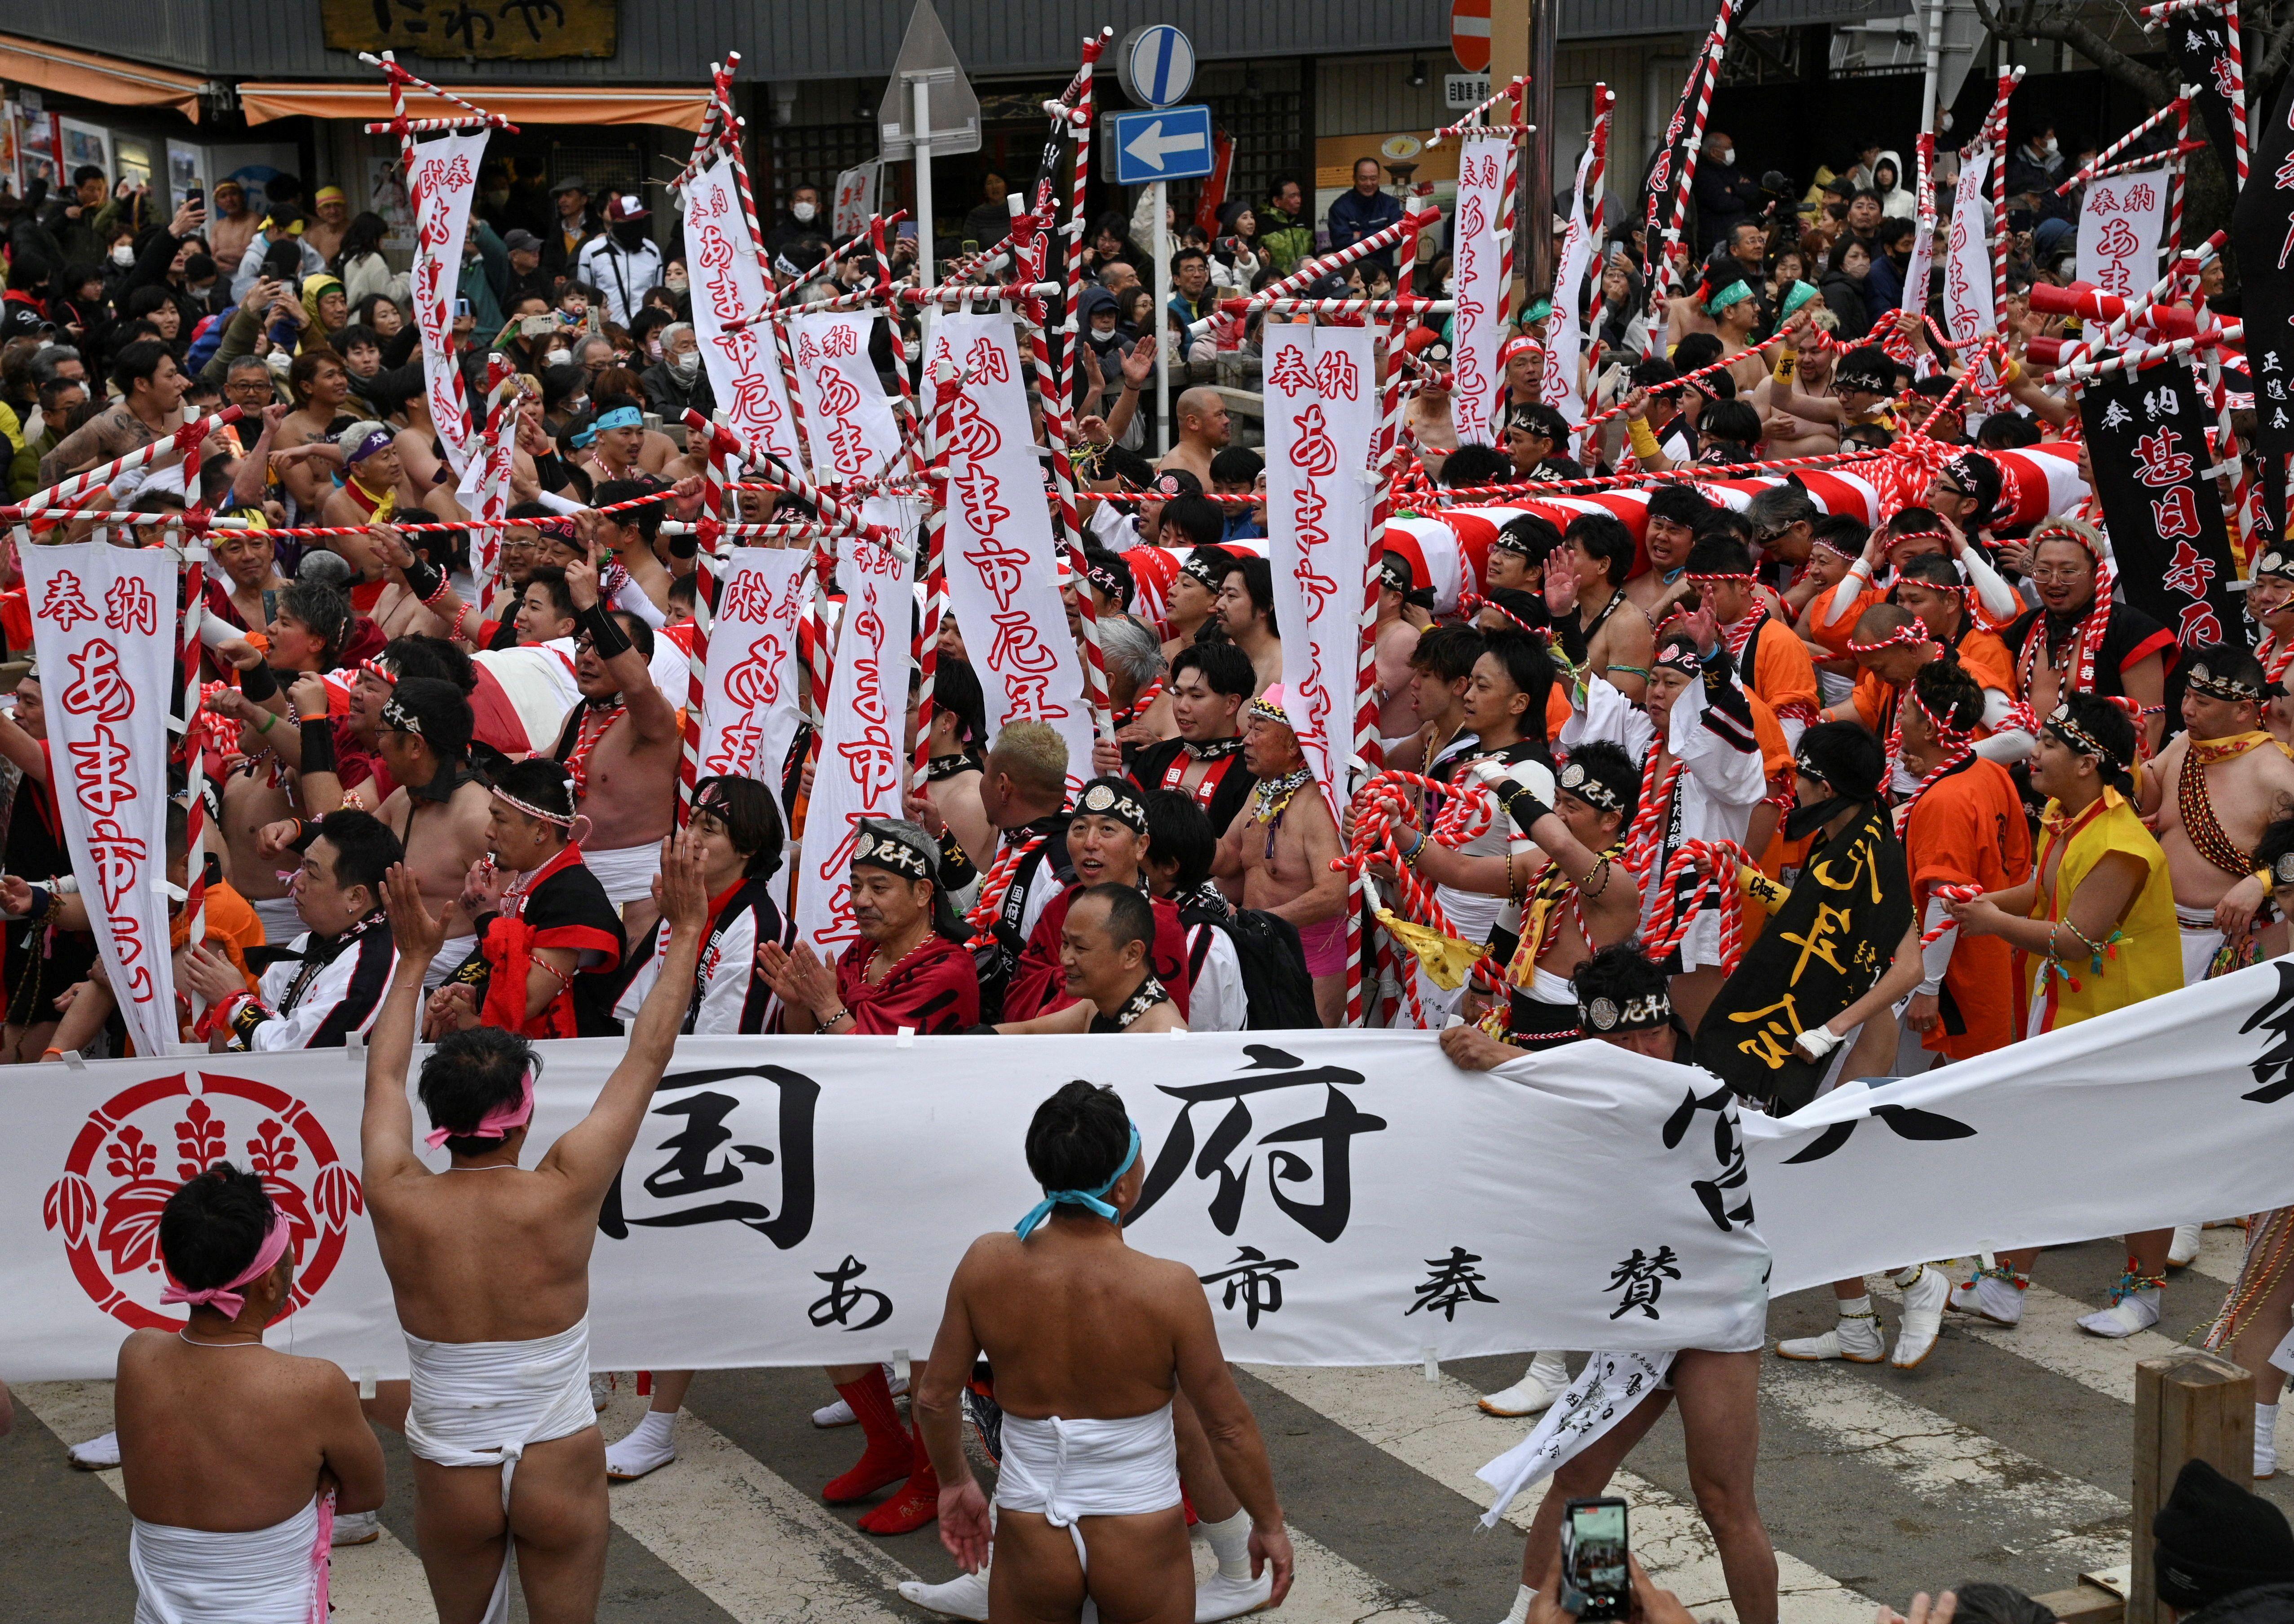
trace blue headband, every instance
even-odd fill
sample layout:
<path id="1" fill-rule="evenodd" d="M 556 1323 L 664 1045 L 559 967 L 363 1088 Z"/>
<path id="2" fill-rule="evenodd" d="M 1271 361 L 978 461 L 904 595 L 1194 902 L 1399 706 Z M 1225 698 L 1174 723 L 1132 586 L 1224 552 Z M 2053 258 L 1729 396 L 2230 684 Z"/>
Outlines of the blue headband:
<path id="1" fill-rule="evenodd" d="M 1129 1125 L 1129 1145 L 1127 1153 L 1113 1174 L 1101 1185 L 1091 1190 L 1047 1190 L 1044 1198 L 1015 1227 L 1015 1233 L 1023 1240 L 1047 1218 L 1056 1205 L 1080 1206 L 1099 1216 L 1111 1221 L 1119 1219 L 1118 1210 L 1102 1199 L 1137 1161 L 1143 1143 L 1135 1122 Z"/>
<path id="2" fill-rule="evenodd" d="M 592 430 L 599 432 L 629 427 L 643 427 L 643 416 L 636 407 L 625 406 L 609 410 L 595 418 L 590 426 Z"/>

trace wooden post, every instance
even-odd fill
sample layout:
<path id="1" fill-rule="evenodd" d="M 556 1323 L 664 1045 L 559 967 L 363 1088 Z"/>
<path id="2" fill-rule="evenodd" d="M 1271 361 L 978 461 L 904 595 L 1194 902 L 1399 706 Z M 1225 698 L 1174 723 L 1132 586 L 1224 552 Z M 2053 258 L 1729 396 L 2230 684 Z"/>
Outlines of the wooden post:
<path id="1" fill-rule="evenodd" d="M 2248 1371 L 2223 1358 L 2195 1351 L 2162 1359 L 2138 1361 L 2136 1371 L 2131 1533 L 2132 1571 L 2125 1624 L 2169 1624 L 2169 1611 L 2158 1601 L 2152 1560 L 2152 1519 L 2168 1496 L 2185 1461 L 2204 1458 L 2234 1483 L 2245 1486 L 2251 1474 L 2254 1420 L 2252 1376 Z"/>

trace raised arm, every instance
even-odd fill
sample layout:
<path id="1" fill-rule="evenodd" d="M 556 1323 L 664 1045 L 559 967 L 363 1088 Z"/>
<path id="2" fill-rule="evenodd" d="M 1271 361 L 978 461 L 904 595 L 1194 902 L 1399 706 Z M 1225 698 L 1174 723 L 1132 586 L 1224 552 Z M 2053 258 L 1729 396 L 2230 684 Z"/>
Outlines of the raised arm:
<path id="1" fill-rule="evenodd" d="M 647 660 L 639 654 L 618 622 L 600 603 L 598 574 L 593 564 L 578 560 L 565 567 L 566 582 L 579 627 L 590 637 L 599 657 L 617 682 L 631 726 L 641 742 L 658 743 L 679 736 L 676 712 L 654 682 Z"/>
<path id="2" fill-rule="evenodd" d="M 427 970 L 444 940 L 443 921 L 427 914 L 416 876 L 403 863 L 392 866 L 386 877 L 387 913 L 398 954 L 397 965 L 382 1008 L 370 1030 L 362 1124 L 362 1176 L 370 1191 L 380 1181 L 423 1170 L 412 1149 L 413 1116 L 405 1089 Z"/>
<path id="3" fill-rule="evenodd" d="M 556 1170 L 571 1179 L 586 1199 L 598 1200 L 627 1156 L 670 1058 L 696 978 L 701 942 L 708 920 L 708 895 L 700 857 L 690 832 L 663 842 L 663 871 L 655 885 L 655 898 L 670 930 L 659 976 L 630 1029 L 624 1054 L 586 1116 L 557 1141 L 536 1170 Z"/>

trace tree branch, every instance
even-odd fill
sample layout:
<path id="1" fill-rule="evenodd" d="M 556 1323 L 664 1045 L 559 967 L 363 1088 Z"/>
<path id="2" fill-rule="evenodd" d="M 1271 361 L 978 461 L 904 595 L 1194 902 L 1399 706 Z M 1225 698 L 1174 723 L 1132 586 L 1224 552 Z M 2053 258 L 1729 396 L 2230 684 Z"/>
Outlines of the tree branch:
<path id="1" fill-rule="evenodd" d="M 2253 88 L 2274 84 L 2294 50 L 2294 4 L 2280 7 L 2268 35 L 2268 45 L 2260 67 L 2249 79 L 2250 95 Z M 2249 123 L 2257 125 L 2260 122 L 2249 110 Z M 2268 116 L 2266 108 L 2262 117 Z"/>
<path id="2" fill-rule="evenodd" d="M 1996 12 L 1985 0 L 1973 0 L 1975 10 L 1989 34 L 2004 42 L 2045 40 L 2067 45 L 2115 78 L 2141 93 L 2158 106 L 2174 98 L 2178 85 L 2121 52 L 2091 26 L 2057 5 L 2029 5 L 2013 14 L 2004 1 Z"/>

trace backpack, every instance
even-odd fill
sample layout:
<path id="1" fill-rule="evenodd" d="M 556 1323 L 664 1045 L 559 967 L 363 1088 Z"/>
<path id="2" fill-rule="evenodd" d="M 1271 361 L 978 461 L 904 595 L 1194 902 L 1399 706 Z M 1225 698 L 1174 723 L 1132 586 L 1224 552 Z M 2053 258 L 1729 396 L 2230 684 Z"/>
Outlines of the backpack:
<path id="1" fill-rule="evenodd" d="M 1184 926 L 1209 925 L 1222 931 L 1234 946 L 1248 1002 L 1248 1030 L 1291 1030 L 1320 1027 L 1321 1021 L 1297 930 L 1291 922 L 1266 911 L 1235 908 L 1223 914 L 1196 905 L 1182 905 L 1180 914 Z M 1205 938 L 1189 970 L 1199 983 L 1209 945 Z"/>

